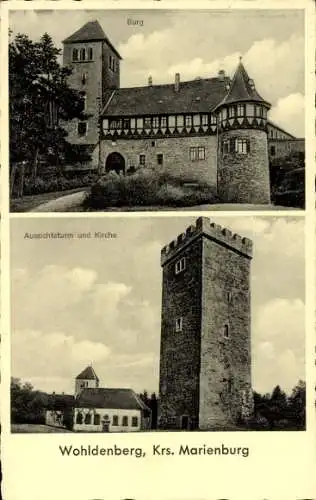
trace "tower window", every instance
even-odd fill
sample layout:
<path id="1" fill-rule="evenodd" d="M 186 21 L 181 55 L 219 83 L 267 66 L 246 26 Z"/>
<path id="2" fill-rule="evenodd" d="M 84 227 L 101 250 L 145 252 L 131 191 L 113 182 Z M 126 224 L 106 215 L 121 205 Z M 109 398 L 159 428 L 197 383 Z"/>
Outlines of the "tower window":
<path id="1" fill-rule="evenodd" d="M 190 147 L 190 160 L 193 161 L 205 160 L 205 147 Z"/>
<path id="2" fill-rule="evenodd" d="M 235 139 L 235 152 L 239 154 L 247 154 L 249 151 L 249 141 L 246 139 L 237 139 L 239 138 Z"/>
<path id="3" fill-rule="evenodd" d="M 231 303 L 232 301 L 232 293 L 233 292 L 229 291 L 227 293 L 227 299 L 228 303 Z"/>
<path id="4" fill-rule="evenodd" d="M 151 129 L 151 118 L 149 117 L 145 117 L 144 120 L 144 129 Z"/>
<path id="5" fill-rule="evenodd" d="M 157 164 L 159 165 L 163 165 L 163 154 L 157 154 Z"/>
<path id="6" fill-rule="evenodd" d="M 165 128 L 167 127 L 167 118 L 166 116 L 162 116 L 161 118 L 160 116 L 160 127 Z"/>
<path id="7" fill-rule="evenodd" d="M 122 426 L 127 427 L 128 425 L 128 416 L 123 416 L 122 421 Z"/>
<path id="8" fill-rule="evenodd" d="M 83 49 L 80 49 L 80 61 L 85 61 L 86 59 L 86 52 L 85 48 L 81 48 Z"/>
<path id="9" fill-rule="evenodd" d="M 225 338 L 229 338 L 229 325 L 227 324 L 225 324 L 223 328 L 223 337 Z"/>
<path id="10" fill-rule="evenodd" d="M 145 166 L 146 162 L 146 156 L 144 154 L 140 154 L 139 157 L 139 163 L 141 166 Z"/>
<path id="11" fill-rule="evenodd" d="M 222 142 L 222 154 L 228 154 L 230 151 L 230 141 L 228 139 L 224 139 Z"/>
<path id="12" fill-rule="evenodd" d="M 228 117 L 230 118 L 234 118 L 235 116 L 235 107 L 232 107 L 232 106 L 228 108 Z"/>
<path id="13" fill-rule="evenodd" d="M 239 104 L 237 107 L 237 116 L 239 117 L 243 117 L 245 113 L 245 109 L 243 104 Z"/>
<path id="14" fill-rule="evenodd" d="M 115 59 L 111 54 L 109 57 L 109 69 L 114 72 L 115 72 Z"/>
<path id="15" fill-rule="evenodd" d="M 88 60 L 91 60 L 89 61 L 93 60 L 93 50 L 90 46 L 88 49 Z"/>
<path id="16" fill-rule="evenodd" d="M 184 271 L 186 267 L 186 261 L 185 257 L 183 257 L 175 263 L 175 274 L 178 274 Z"/>
<path id="17" fill-rule="evenodd" d="M 126 118 L 128 119 L 123 119 L 123 129 L 125 130 L 129 130 L 130 128 L 130 119 Z"/>
<path id="18" fill-rule="evenodd" d="M 216 115 L 212 114 L 210 116 L 210 120 L 211 124 L 216 125 L 217 123 L 217 119 Z"/>
<path id="19" fill-rule="evenodd" d="M 87 81 L 87 74 L 86 72 L 82 74 L 82 85 L 85 85 Z"/>
<path id="20" fill-rule="evenodd" d="M 87 133 L 87 122 L 78 122 L 78 135 L 81 136 L 85 136 Z"/>
<path id="21" fill-rule="evenodd" d="M 182 331 L 182 327 L 183 323 L 182 317 L 180 317 L 176 319 L 175 326 L 175 330 L 176 332 L 180 332 Z"/>
<path id="22" fill-rule="evenodd" d="M 78 60 L 78 49 L 74 48 L 72 52 L 72 60 L 73 62 L 77 62 Z"/>
<path id="23" fill-rule="evenodd" d="M 152 121 L 152 125 L 154 129 L 160 128 L 159 127 L 159 117 L 153 117 Z"/>
<path id="24" fill-rule="evenodd" d="M 84 112 L 86 111 L 86 101 L 87 97 L 85 92 L 81 92 L 80 94 L 81 104 L 81 111 Z"/>
<path id="25" fill-rule="evenodd" d="M 202 126 L 208 126 L 208 115 L 202 115 L 201 118 Z"/>

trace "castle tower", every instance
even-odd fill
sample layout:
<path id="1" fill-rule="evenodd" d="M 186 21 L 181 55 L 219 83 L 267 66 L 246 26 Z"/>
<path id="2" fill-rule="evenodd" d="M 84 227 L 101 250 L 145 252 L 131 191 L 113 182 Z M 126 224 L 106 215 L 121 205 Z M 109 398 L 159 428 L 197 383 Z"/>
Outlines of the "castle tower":
<path id="1" fill-rule="evenodd" d="M 218 158 L 217 162 L 218 176 L 218 193 L 221 200 L 226 203 L 270 204 L 270 187 L 267 130 L 267 113 L 270 108 L 270 104 L 263 100 L 256 90 L 253 80 L 249 78 L 241 60 L 224 99 L 216 108 L 218 120 Z"/>
<path id="2" fill-rule="evenodd" d="M 83 389 L 88 388 L 98 388 L 99 386 L 99 379 L 91 365 L 89 365 L 76 377 L 75 382 L 75 399 L 80 394 Z"/>
<path id="3" fill-rule="evenodd" d="M 252 255 L 252 241 L 213 224 L 206 218 L 198 218 L 195 226 L 191 226 L 175 240 L 163 248 L 161 254 L 162 276 L 162 313 L 161 326 L 159 427 L 167 429 L 214 429 L 227 426 L 235 426 L 240 418 L 249 417 L 252 411 L 251 370 L 251 338 L 250 271 Z"/>
<path id="4" fill-rule="evenodd" d="M 85 113 L 89 116 L 87 120 L 82 122 L 77 120 L 67 123 L 65 127 L 68 133 L 68 142 L 85 145 L 97 145 L 99 137 L 99 113 L 102 106 L 110 97 L 114 89 L 119 88 L 120 82 L 120 63 L 121 57 L 109 40 L 105 34 L 98 21 L 92 21 L 87 23 L 81 28 L 63 41 L 64 46 L 63 55 L 63 65 L 72 68 L 72 73 L 69 79 L 70 86 L 82 93 L 83 106 Z"/>

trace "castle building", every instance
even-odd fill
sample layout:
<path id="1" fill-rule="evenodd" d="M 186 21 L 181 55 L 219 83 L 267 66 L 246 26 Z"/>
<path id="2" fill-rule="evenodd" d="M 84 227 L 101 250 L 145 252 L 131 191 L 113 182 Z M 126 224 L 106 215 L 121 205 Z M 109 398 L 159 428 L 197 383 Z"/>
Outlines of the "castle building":
<path id="1" fill-rule="evenodd" d="M 222 428 L 233 428 L 252 415 L 253 407 L 251 376 L 251 324 L 250 279 L 252 252 L 252 241 L 231 232 L 201 217 L 181 235 L 161 250 L 162 280 L 162 303 L 159 395 L 159 426 L 164 429 L 191 429 L 214 430 Z"/>
<path id="2" fill-rule="evenodd" d="M 69 141 L 86 149 L 92 154 L 91 167 L 102 173 L 113 171 L 122 174 L 131 173 L 138 169 L 151 168 L 172 172 L 190 181 L 201 180 L 214 187 L 222 202 L 270 204 L 268 140 L 268 130 L 277 136 L 280 129 L 268 121 L 269 103 L 261 97 L 241 60 L 232 79 L 221 70 L 215 78 L 203 78 L 182 82 L 177 72 L 174 84 L 154 85 L 150 76 L 146 87 L 120 88 L 120 62 L 122 58 L 103 31 L 97 20 L 87 23 L 72 35 L 64 40 L 63 63 L 74 70 L 69 80 L 72 87 L 81 92 L 84 109 L 88 117 L 85 121 L 74 120 L 66 125 Z"/>

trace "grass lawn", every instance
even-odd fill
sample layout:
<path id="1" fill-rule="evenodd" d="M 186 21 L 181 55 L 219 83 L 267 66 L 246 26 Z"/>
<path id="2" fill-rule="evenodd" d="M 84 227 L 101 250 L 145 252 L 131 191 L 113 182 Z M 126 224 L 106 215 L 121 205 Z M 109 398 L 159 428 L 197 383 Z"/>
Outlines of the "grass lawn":
<path id="1" fill-rule="evenodd" d="M 76 189 L 54 192 L 50 192 L 41 194 L 25 196 L 21 198 L 12 198 L 10 204 L 10 212 L 27 212 L 33 209 L 42 204 L 58 198 L 64 196 L 74 193 L 87 190 L 90 188 L 80 188 L 76 188 Z"/>
<path id="2" fill-rule="evenodd" d="M 12 424 L 11 427 L 11 432 L 14 433 L 67 433 L 72 432 L 66 429 L 38 424 Z"/>

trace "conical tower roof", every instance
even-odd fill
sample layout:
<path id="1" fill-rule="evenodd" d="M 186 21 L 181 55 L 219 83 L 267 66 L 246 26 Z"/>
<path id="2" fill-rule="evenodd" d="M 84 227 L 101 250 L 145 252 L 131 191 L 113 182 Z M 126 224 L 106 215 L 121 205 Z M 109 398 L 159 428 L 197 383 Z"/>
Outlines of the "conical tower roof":
<path id="1" fill-rule="evenodd" d="M 101 26 L 97 20 L 93 20 L 95 21 L 90 21 L 85 24 L 78 30 L 63 41 L 63 43 L 70 43 L 100 41 L 105 41 L 112 49 L 121 60 L 121 57 L 104 32 Z"/>
<path id="2" fill-rule="evenodd" d="M 231 104 L 239 102 L 243 102 L 248 101 L 261 103 L 270 108 L 270 104 L 261 97 L 255 88 L 254 82 L 249 76 L 240 58 L 240 61 L 228 91 L 226 95 L 222 101 L 217 105 L 216 109 L 225 105 Z"/>
<path id="3" fill-rule="evenodd" d="M 76 379 L 95 380 L 99 381 L 99 379 L 96 374 L 94 370 L 91 365 L 88 365 L 76 378 Z"/>

